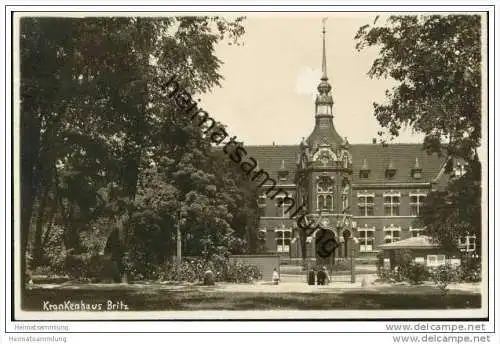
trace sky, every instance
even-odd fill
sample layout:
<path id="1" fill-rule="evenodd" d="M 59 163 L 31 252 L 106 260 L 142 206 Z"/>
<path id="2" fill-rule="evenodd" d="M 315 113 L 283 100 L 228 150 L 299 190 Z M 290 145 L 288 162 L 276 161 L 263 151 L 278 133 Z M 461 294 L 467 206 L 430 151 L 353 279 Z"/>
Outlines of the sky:
<path id="1" fill-rule="evenodd" d="M 270 13 L 248 14 L 244 23 L 246 31 L 243 37 L 241 46 L 229 45 L 225 42 L 218 45 L 215 53 L 224 63 L 220 71 L 224 78 L 222 86 L 201 97 L 201 105 L 212 117 L 228 126 L 228 133 L 249 145 L 284 144 L 299 144 L 302 138 L 309 136 L 314 126 L 314 101 L 321 72 L 322 46 L 322 18 L 327 16 L 326 31 L 327 71 L 334 101 L 333 113 L 335 126 L 341 137 L 347 137 L 350 143 L 370 143 L 380 129 L 373 111 L 373 102 L 384 102 L 386 89 L 395 85 L 395 80 L 370 79 L 367 73 L 378 52 L 376 48 L 356 52 L 354 36 L 360 26 L 373 22 L 377 13 Z M 393 142 L 422 142 L 423 136 L 406 130 Z"/>

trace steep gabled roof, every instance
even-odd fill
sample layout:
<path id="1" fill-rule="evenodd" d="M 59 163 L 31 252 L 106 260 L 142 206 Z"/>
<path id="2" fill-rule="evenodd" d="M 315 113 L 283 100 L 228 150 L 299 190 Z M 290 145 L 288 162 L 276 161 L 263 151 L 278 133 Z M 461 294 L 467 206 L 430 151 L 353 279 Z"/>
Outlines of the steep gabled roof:
<path id="1" fill-rule="evenodd" d="M 427 183 L 434 180 L 442 167 L 444 160 L 436 155 L 429 155 L 422 148 L 422 144 L 392 144 L 385 146 L 378 144 L 351 144 L 350 151 L 352 155 L 353 171 L 353 184 L 362 185 L 388 183 Z M 244 146 L 248 153 L 247 158 L 251 156 L 257 160 L 259 167 L 267 171 L 271 177 L 277 178 L 278 173 L 283 161 L 289 173 L 289 181 L 292 182 L 294 178 L 299 150 L 299 145 L 262 145 L 257 146 Z M 359 171 L 361 170 L 365 158 L 370 170 L 369 177 L 365 179 L 360 179 Z M 416 158 L 418 158 L 419 165 L 422 170 L 420 179 L 414 179 L 412 176 L 412 169 L 414 168 Z M 396 170 L 395 174 L 390 180 L 386 176 L 386 169 L 391 161 L 393 166 Z"/>
<path id="2" fill-rule="evenodd" d="M 297 155 L 299 152 L 299 145 L 260 145 L 258 146 L 244 146 L 247 152 L 247 158 L 251 156 L 258 162 L 260 168 L 266 171 L 271 177 L 276 178 L 278 177 L 278 172 L 283 164 L 289 172 L 288 179 L 293 184 L 296 169 L 297 159 Z"/>
<path id="3" fill-rule="evenodd" d="M 438 174 L 445 159 L 439 157 L 435 154 L 431 155 L 424 151 L 421 144 L 390 144 L 386 146 L 379 144 L 352 144 L 350 150 L 352 155 L 353 171 L 353 184 L 394 183 L 427 182 L 431 182 Z M 365 158 L 370 170 L 369 178 L 360 178 L 359 172 L 363 165 Z M 414 169 L 416 158 L 418 158 L 419 166 L 422 170 L 420 179 L 414 179 L 412 175 L 412 169 Z M 396 169 L 395 174 L 390 180 L 386 176 L 386 170 L 389 165 Z"/>

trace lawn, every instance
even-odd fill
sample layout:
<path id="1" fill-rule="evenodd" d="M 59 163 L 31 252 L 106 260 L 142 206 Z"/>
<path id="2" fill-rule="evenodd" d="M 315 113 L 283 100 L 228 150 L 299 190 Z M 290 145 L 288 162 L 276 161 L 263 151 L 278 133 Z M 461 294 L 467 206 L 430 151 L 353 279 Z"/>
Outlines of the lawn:
<path id="1" fill-rule="evenodd" d="M 58 289 L 32 289 L 27 291 L 23 299 L 23 310 L 41 311 L 43 302 L 48 301 L 53 304 L 63 303 L 68 300 L 72 302 L 99 303 L 105 304 L 109 301 L 126 303 L 130 311 L 193 310 L 267 310 L 271 309 L 290 310 L 366 309 L 450 309 L 481 308 L 481 295 L 476 293 L 470 293 L 458 291 L 451 291 L 444 295 L 437 290 L 423 290 L 413 289 L 409 292 L 399 293 L 388 293 L 353 290 L 336 293 L 258 292 L 228 292 L 207 288 L 189 288 L 180 290 L 164 289 L 151 287 L 138 289 L 119 288 L 97 289 L 88 288 Z"/>

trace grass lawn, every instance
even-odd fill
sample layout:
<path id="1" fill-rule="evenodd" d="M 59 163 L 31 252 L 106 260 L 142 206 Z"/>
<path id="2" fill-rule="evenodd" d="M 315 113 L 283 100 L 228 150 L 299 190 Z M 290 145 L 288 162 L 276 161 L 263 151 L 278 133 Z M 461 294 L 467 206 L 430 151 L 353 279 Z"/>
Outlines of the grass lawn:
<path id="1" fill-rule="evenodd" d="M 481 308 L 481 294 L 452 291 L 443 296 L 439 291 L 421 292 L 414 290 L 410 293 L 392 293 L 349 291 L 338 293 L 294 293 L 250 292 L 228 292 L 199 288 L 194 288 L 183 290 L 174 290 L 151 288 L 145 288 L 141 290 L 125 289 L 70 289 L 58 288 L 56 289 L 34 289 L 26 291 L 23 301 L 23 310 L 41 311 L 43 302 L 48 301 L 53 304 L 62 303 L 68 300 L 77 303 L 103 303 L 103 310 L 108 300 L 126 303 L 131 311 L 192 310 L 267 310 L 271 309 L 292 310 L 364 309 L 450 309 Z"/>

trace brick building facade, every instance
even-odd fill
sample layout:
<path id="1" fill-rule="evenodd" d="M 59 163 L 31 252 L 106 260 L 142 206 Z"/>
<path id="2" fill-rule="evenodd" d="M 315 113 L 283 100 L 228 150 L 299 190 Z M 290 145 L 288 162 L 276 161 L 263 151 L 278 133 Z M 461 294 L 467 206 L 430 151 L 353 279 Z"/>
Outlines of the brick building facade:
<path id="1" fill-rule="evenodd" d="M 297 145 L 245 146 L 246 150 L 259 162 L 259 167 L 267 172 L 288 195 L 295 200 L 295 204 L 283 203 L 278 194 L 273 200 L 264 191 L 259 198 L 260 217 L 259 236 L 262 252 L 277 252 L 286 257 L 296 258 L 315 255 L 315 233 L 308 237 L 302 237 L 296 221 L 290 217 L 299 204 L 305 204 L 311 217 L 316 218 L 335 239 L 339 246 L 335 251 L 335 257 L 346 257 L 355 249 L 357 255 L 371 256 L 377 254 L 379 245 L 421 235 L 422 228 L 416 228 L 414 223 L 426 194 L 442 181 L 443 160 L 435 155 L 428 155 L 423 149 L 421 144 L 351 144 L 336 131 L 334 120 L 334 106 L 326 66 L 325 38 L 323 33 L 322 75 L 318 87 L 318 93 L 315 103 L 315 125 L 309 136 Z M 291 211 L 286 211 L 286 206 L 291 206 Z"/>

